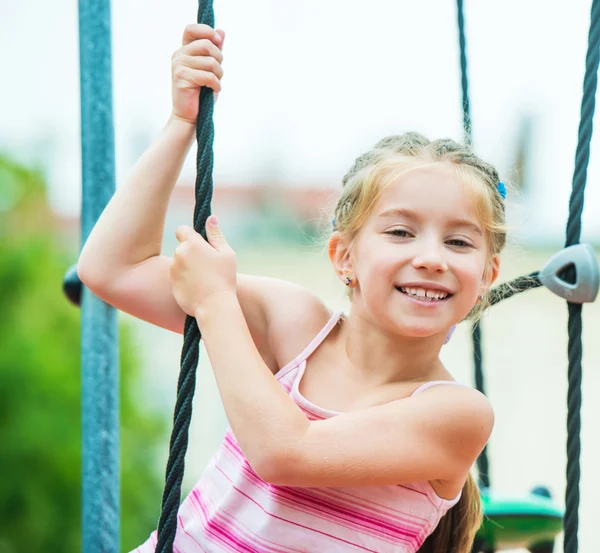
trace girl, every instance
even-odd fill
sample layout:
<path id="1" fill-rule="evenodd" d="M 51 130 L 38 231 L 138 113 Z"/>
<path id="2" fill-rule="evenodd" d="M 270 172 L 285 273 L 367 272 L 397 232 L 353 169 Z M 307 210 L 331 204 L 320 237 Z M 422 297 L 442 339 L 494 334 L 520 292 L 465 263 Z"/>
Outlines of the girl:
<path id="1" fill-rule="evenodd" d="M 167 125 L 111 200 L 84 246 L 79 263 L 79 277 L 97 295 L 120 310 L 181 334 L 187 314 L 198 320 L 231 428 L 219 451 L 180 508 L 174 552 L 413 552 L 468 553 L 481 520 L 479 492 L 468 472 L 489 438 L 494 414 L 485 396 L 456 382 L 438 358 L 441 347 L 454 324 L 483 310 L 487 291 L 498 275 L 498 256 L 504 244 L 504 207 L 497 172 L 467 149 L 449 140 L 430 142 L 417 133 L 388 137 L 359 158 L 344 178 L 327 251 L 335 271 L 350 292 L 350 314 L 332 313 L 310 292 L 288 282 L 236 274 L 236 260 L 213 215 L 207 223 L 208 243 L 190 227 L 177 228 L 178 246 L 172 259 L 161 255 L 162 236 L 168 200 L 193 137 L 201 85 L 220 91 L 223 33 L 198 24 L 186 27 L 182 46 L 173 57 L 173 111 Z M 155 533 L 136 552 L 153 553 L 156 543 Z"/>

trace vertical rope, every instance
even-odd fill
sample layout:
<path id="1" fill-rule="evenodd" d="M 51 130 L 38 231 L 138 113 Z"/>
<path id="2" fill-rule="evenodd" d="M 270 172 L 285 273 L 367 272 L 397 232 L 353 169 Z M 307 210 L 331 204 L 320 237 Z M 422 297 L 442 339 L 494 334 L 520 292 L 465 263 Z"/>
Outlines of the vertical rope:
<path id="1" fill-rule="evenodd" d="M 471 120 L 470 103 L 468 83 L 465 25 L 463 0 L 457 0 L 457 11 L 459 38 L 460 60 L 462 100 L 463 126 L 464 134 L 464 144 L 472 146 L 472 133 Z"/>
<path id="2" fill-rule="evenodd" d="M 187 450 L 198 361 L 201 335 L 195 319 L 188 316 L 185 323 L 183 344 L 181 356 L 181 368 L 178 381 L 176 405 L 174 411 L 174 422 L 171 438 L 158 531 L 157 553 L 172 553 L 177 527 L 177 516 L 181 495 L 181 488 L 185 465 L 185 455 Z M 210 216 L 213 185 L 212 181 L 214 132 L 213 112 L 214 108 L 213 91 L 203 86 L 200 92 L 200 104 L 196 132 L 198 148 L 197 155 L 197 174 L 195 186 L 196 202 L 194 212 L 194 229 L 206 238 L 205 229 L 206 219 Z M 214 12 L 212 0 L 199 0 L 197 22 L 214 27 Z"/>
<path id="3" fill-rule="evenodd" d="M 120 548 L 120 522 L 119 415 L 117 321 L 116 311 L 84 288 L 82 296 L 81 341 L 82 373 L 82 549 L 87 553 L 117 553 Z M 110 15 L 110 0 L 79 0 L 80 89 L 81 117 L 82 180 L 81 240 L 83 244 L 115 190 L 115 168 L 112 93 L 112 77 Z"/>
<path id="4" fill-rule="evenodd" d="M 567 471 L 566 510 L 564 524 L 564 553 L 578 553 L 578 515 L 580 496 L 579 490 L 580 478 L 580 458 L 581 444 L 580 440 L 581 420 L 582 346 L 582 305 L 568 303 L 568 401 L 567 424 Z M 595 101 L 597 86 L 597 76 L 600 59 L 600 1 L 593 0 L 591 11 L 580 121 L 571 196 L 570 198 L 565 247 L 579 243 L 581 234 L 581 220 L 583 208 L 595 108 Z"/>
<path id="5" fill-rule="evenodd" d="M 483 363 L 481 341 L 481 326 L 476 322 L 473 326 L 473 332 L 472 336 L 473 342 L 473 357 L 475 369 L 475 379 L 476 389 L 485 395 L 485 384 L 483 371 L 482 367 Z M 490 488 L 489 463 L 487 452 L 487 444 L 477 460 L 477 464 L 479 479 L 479 484 L 481 488 Z"/>
<path id="6" fill-rule="evenodd" d="M 464 4 L 463 0 L 457 0 L 457 16 L 459 41 L 463 121 L 464 141 L 466 145 L 472 146 L 472 132 L 468 78 L 464 8 Z M 476 387 L 481 393 L 485 393 L 483 367 L 482 342 L 482 333 L 480 320 L 473 324 L 472 332 L 473 350 L 474 374 Z M 477 463 L 480 487 L 490 488 L 489 464 L 488 450 L 486 446 L 478 458 Z"/>

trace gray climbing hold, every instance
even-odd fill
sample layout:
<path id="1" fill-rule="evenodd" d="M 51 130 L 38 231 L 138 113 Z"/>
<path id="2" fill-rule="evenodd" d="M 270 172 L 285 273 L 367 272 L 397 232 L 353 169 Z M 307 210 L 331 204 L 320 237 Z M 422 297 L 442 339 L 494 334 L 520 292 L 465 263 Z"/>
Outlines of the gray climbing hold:
<path id="1" fill-rule="evenodd" d="M 559 296 L 572 303 L 587 303 L 595 301 L 600 285 L 600 271 L 596 254 L 593 248 L 588 244 L 576 244 L 560 251 L 550 258 L 539 273 L 540 280 L 544 286 Z M 569 282 L 563 278 L 564 273 L 569 271 L 574 272 L 574 282 Z"/>

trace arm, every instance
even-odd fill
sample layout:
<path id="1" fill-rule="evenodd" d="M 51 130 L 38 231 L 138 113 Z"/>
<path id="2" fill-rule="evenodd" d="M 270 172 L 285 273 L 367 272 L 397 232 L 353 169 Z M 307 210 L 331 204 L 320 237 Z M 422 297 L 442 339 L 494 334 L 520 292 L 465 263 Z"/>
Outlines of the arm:
<path id="1" fill-rule="evenodd" d="M 309 421 L 299 408 L 272 376 L 256 351 L 235 295 L 224 293 L 210 298 L 196 313 L 230 424 L 249 462 L 262 478 L 274 484 L 296 486 L 344 486 L 398 484 L 416 481 L 452 479 L 466 474 L 489 438 L 493 422 L 493 414 L 485 396 L 467 388 L 433 389 L 419 395 L 320 421 Z"/>
<path id="2" fill-rule="evenodd" d="M 212 29 L 203 25 L 191 25 L 185 28 L 182 47 L 173 55 L 173 113 L 162 132 L 139 160 L 126 180 L 117 190 L 93 229 L 80 255 L 78 270 L 81 280 L 97 296 L 116 308 L 150 323 L 178 333 L 183 333 L 186 314 L 173 298 L 169 275 L 172 258 L 161 254 L 161 247 L 168 202 L 187 153 L 194 138 L 200 86 L 209 86 L 215 91 L 220 90 L 222 56 L 219 47 L 224 43 L 221 30 L 216 37 Z M 313 294 L 299 286 L 276 279 L 238 274 L 237 294 L 253 338 L 262 357 L 272 371 L 276 373 L 280 363 L 287 362 L 287 350 L 272 348 L 270 344 L 279 345 L 277 334 L 292 330 L 300 343 L 299 328 L 305 328 L 309 336 L 323 319 L 306 319 L 306 305 L 316 301 Z"/>
<path id="3" fill-rule="evenodd" d="M 167 273 L 170 259 L 160 255 L 166 215 L 169 200 L 187 154 L 194 138 L 200 87 L 207 86 L 218 92 L 220 88 L 223 34 L 203 25 L 190 25 L 184 30 L 182 47 L 173 54 L 172 63 L 173 107 L 171 116 L 163 130 L 137 162 L 124 183 L 120 185 L 86 240 L 78 262 L 78 274 L 83 283 L 107 303 L 143 319 L 181 333 L 185 317 L 171 296 Z"/>
<path id="4" fill-rule="evenodd" d="M 81 280 L 92 289 L 107 286 L 125 271 L 150 259 L 160 255 L 166 214 L 170 197 L 195 134 L 194 125 L 172 116 L 157 138 L 135 165 L 126 180 L 118 189 L 104 210 L 86 241 L 79 258 L 78 270 Z"/>
<path id="5" fill-rule="evenodd" d="M 169 200 L 187 154 L 194 138 L 200 88 L 205 85 L 218 92 L 220 87 L 223 35 L 204 25 L 190 25 L 184 30 L 182 47 L 172 57 L 172 88 L 173 103 L 172 114 L 163 130 L 135 165 L 124 183 L 119 187 L 94 227 L 84 246 L 79 259 L 78 270 L 81 280 L 93 290 L 109 286 L 126 271 L 160 255 L 166 214 Z"/>

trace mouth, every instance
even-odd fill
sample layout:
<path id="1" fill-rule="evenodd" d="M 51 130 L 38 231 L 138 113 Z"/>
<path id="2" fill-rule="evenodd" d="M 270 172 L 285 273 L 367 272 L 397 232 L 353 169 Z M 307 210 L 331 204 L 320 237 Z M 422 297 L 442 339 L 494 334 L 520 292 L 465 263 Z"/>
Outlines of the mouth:
<path id="1" fill-rule="evenodd" d="M 446 301 L 454 295 L 445 290 L 429 288 L 424 288 L 416 286 L 396 286 L 395 288 L 400 292 L 414 300 L 427 303 L 440 303 Z"/>

